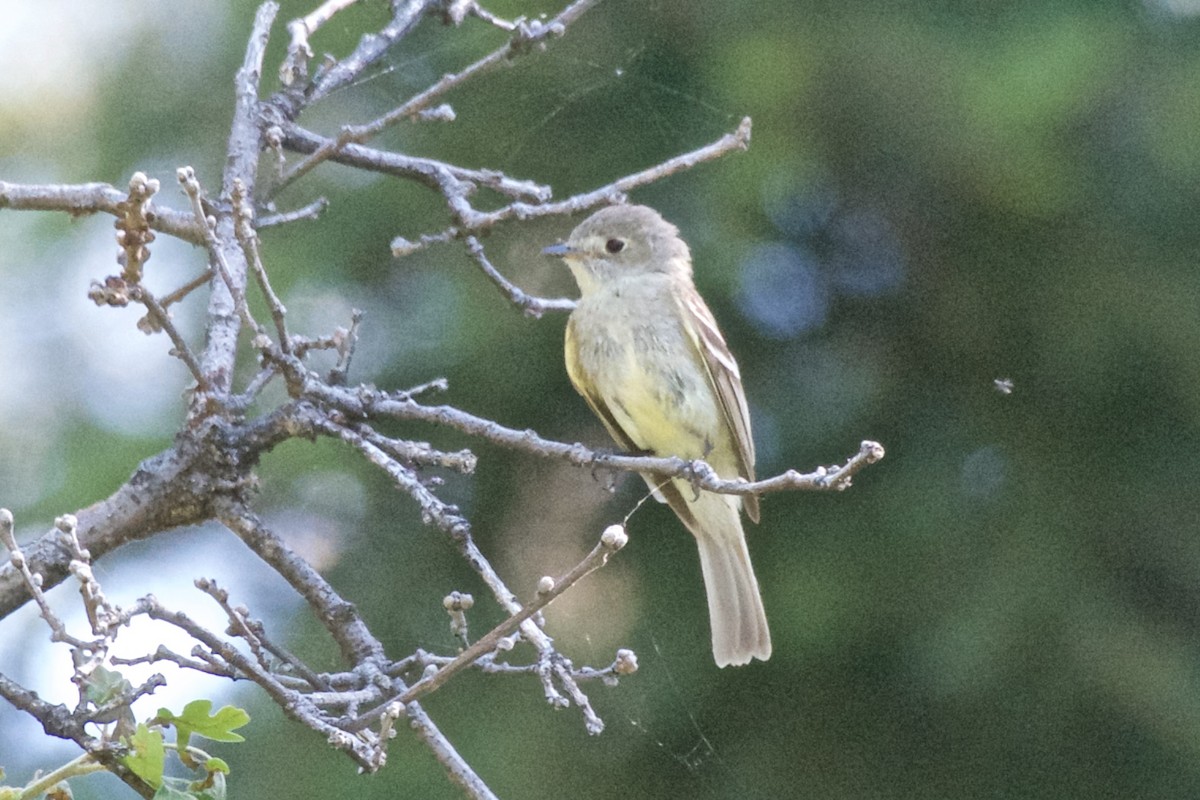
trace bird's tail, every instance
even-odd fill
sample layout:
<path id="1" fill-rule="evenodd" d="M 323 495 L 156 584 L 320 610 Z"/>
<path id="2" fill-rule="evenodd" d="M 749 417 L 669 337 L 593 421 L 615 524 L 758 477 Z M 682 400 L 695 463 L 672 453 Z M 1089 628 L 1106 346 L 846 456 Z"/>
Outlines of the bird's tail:
<path id="1" fill-rule="evenodd" d="M 697 540 L 709 608 L 713 653 L 717 666 L 745 665 L 753 658 L 767 660 L 772 651 L 769 629 L 746 543 L 740 515 L 740 500 L 735 496 L 696 491 L 689 483 L 676 481 L 673 492 L 668 492 L 670 504 Z M 680 513 L 680 504 L 686 507 L 686 513 Z"/>

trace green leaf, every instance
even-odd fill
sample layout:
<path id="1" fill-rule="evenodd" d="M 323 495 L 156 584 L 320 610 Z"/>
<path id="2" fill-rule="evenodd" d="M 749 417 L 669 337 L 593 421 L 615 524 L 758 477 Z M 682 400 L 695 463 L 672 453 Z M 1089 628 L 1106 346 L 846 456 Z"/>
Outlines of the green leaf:
<path id="1" fill-rule="evenodd" d="M 132 692 L 132 685 L 120 672 L 108 669 L 102 666 L 97 666 L 88 678 L 85 687 L 87 699 L 98 706 L 102 706 L 114 699 L 128 693 Z"/>
<path id="2" fill-rule="evenodd" d="M 182 750 L 187 747 L 192 733 L 215 741 L 228 742 L 244 742 L 244 737 L 231 731 L 247 724 L 250 719 L 248 714 L 242 709 L 231 706 L 224 706 L 214 714 L 210 715 L 212 702 L 208 700 L 195 700 L 186 705 L 182 714 L 176 716 L 166 709 L 159 709 L 158 717 L 165 723 L 174 725 L 178 732 L 178 748 Z"/>
<path id="3" fill-rule="evenodd" d="M 222 773 L 227 774 L 231 771 L 228 765 L 223 759 L 216 757 L 211 757 L 204 763 L 204 768 L 211 773 Z"/>
<path id="4" fill-rule="evenodd" d="M 148 784 L 157 790 L 163 786 L 163 774 L 165 759 L 162 732 L 150 729 L 144 724 L 139 724 L 133 736 L 123 740 L 133 751 L 122 759 L 122 763 Z"/>

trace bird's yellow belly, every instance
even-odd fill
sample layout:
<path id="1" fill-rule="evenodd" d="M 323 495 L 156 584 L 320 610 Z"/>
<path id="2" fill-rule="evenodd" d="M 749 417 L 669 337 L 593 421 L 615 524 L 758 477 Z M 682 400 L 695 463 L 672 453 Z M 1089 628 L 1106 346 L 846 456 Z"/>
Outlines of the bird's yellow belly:
<path id="1" fill-rule="evenodd" d="M 676 456 L 687 459 L 705 458 L 715 447 L 708 432 L 720 430 L 720 421 L 714 395 L 704 376 L 689 363 L 674 363 L 651 369 L 633 353 L 626 353 L 626 357 L 618 362 L 620 374 L 602 382 L 602 390 L 608 397 L 609 405 L 624 430 L 645 450 L 664 456 Z"/>

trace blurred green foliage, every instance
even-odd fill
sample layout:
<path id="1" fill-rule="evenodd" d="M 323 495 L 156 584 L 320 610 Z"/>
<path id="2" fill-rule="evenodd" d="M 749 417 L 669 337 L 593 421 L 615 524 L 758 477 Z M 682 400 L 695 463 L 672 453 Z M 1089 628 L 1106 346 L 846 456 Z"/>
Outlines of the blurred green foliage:
<path id="1" fill-rule="evenodd" d="M 633 517 L 631 546 L 580 590 L 584 600 L 550 615 L 550 631 L 577 662 L 606 665 L 618 646 L 633 646 L 643 668 L 615 689 L 590 689 L 608 731 L 590 740 L 575 711 L 552 713 L 535 682 L 467 675 L 428 700 L 427 709 L 501 797 L 1158 798 L 1200 794 L 1200 269 L 1200 7 L 1182 2 L 852 3 L 605 0 L 552 48 L 450 95 L 458 122 L 396 128 L 379 144 L 551 184 L 561 198 L 706 143 L 753 116 L 752 149 L 634 193 L 676 223 L 693 246 L 698 281 L 740 360 L 754 415 L 762 475 L 845 459 L 865 437 L 881 440 L 889 455 L 841 495 L 771 495 L 750 540 L 776 642 L 770 663 L 718 672 L 710 661 L 700 575 L 691 543 L 669 513 L 650 504 Z M 448 377 L 446 401 L 517 428 L 608 446 L 561 370 L 562 318 L 523 319 L 452 246 L 392 261 L 387 243 L 444 226 L 446 211 L 426 190 L 326 166 L 279 198 L 287 208 L 326 194 L 333 203 L 321 221 L 264 232 L 264 253 L 276 286 L 311 334 L 345 323 L 351 306 L 368 308 L 356 378 L 391 389 Z M 254 3 L 213 18 L 200 52 L 174 62 L 152 28 L 96 81 L 84 128 L 42 136 L 19 106 L 1 110 L 0 179 L 125 181 L 133 170 L 194 163 L 209 187 L 217 186 L 232 84 Z M 398 655 L 417 647 L 453 649 L 439 598 L 453 588 L 485 594 L 451 549 L 383 479 L 337 447 L 290 444 L 263 464 L 263 506 L 340 518 L 336 497 L 315 501 L 307 475 L 345 469 L 366 489 L 329 573 Z M 540 463 L 436 429 L 395 430 L 451 448 L 472 446 L 482 458 L 474 479 L 449 478 L 443 493 L 468 511 L 481 545 L 525 592 L 541 573 L 560 571 L 641 496 L 637 480 L 604 494 L 605 477 Z M 457 797 L 432 759 L 401 730 L 385 771 L 369 779 L 251 697 L 248 742 L 228 754 L 236 796 Z M 370 118 L 497 45 L 504 36 L 472 20 L 457 32 L 427 21 L 372 80 L 340 93 L 308 120 L 323 131 Z M 98 499 L 163 442 L 113 434 L 68 404 L 60 446 L 71 462 L 17 517 L 44 519 Z M 570 229 L 571 221 L 502 226 L 487 240 L 493 260 L 526 289 L 551 296 L 573 290 L 564 270 L 536 253 Z M 379 0 L 355 9 L 316 36 L 316 49 L 342 55 L 387 11 Z M 488 6 L 501 16 L 556 11 L 556 3 L 506 0 Z M 499 617 L 487 600 L 472 613 L 477 632 Z M 313 624 L 299 621 L 295 649 L 321 639 Z M 277 25 L 267 83 L 286 39 Z M 285 2 L 282 21 L 313 4 Z"/>

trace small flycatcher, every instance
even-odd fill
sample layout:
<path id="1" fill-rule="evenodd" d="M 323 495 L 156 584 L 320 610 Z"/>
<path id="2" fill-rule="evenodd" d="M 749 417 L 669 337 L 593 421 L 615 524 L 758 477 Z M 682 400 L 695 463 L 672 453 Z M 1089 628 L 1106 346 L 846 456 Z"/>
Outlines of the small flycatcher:
<path id="1" fill-rule="evenodd" d="M 754 452 L 748 409 L 738 368 L 711 313 L 693 285 L 690 251 L 674 227 L 649 207 L 624 205 L 598 211 L 575 228 L 566 243 L 545 248 L 544 253 L 563 257 L 582 293 L 566 327 L 565 356 L 569 378 L 617 443 L 631 452 L 705 460 L 721 478 L 754 480 Z M 667 481 L 644 475 L 657 500 L 667 503 L 696 539 L 707 592 L 714 658 L 718 667 L 747 664 L 754 657 L 765 661 L 771 654 L 770 634 L 740 519 L 740 509 L 758 522 L 758 497 L 698 492 L 684 478 Z"/>

